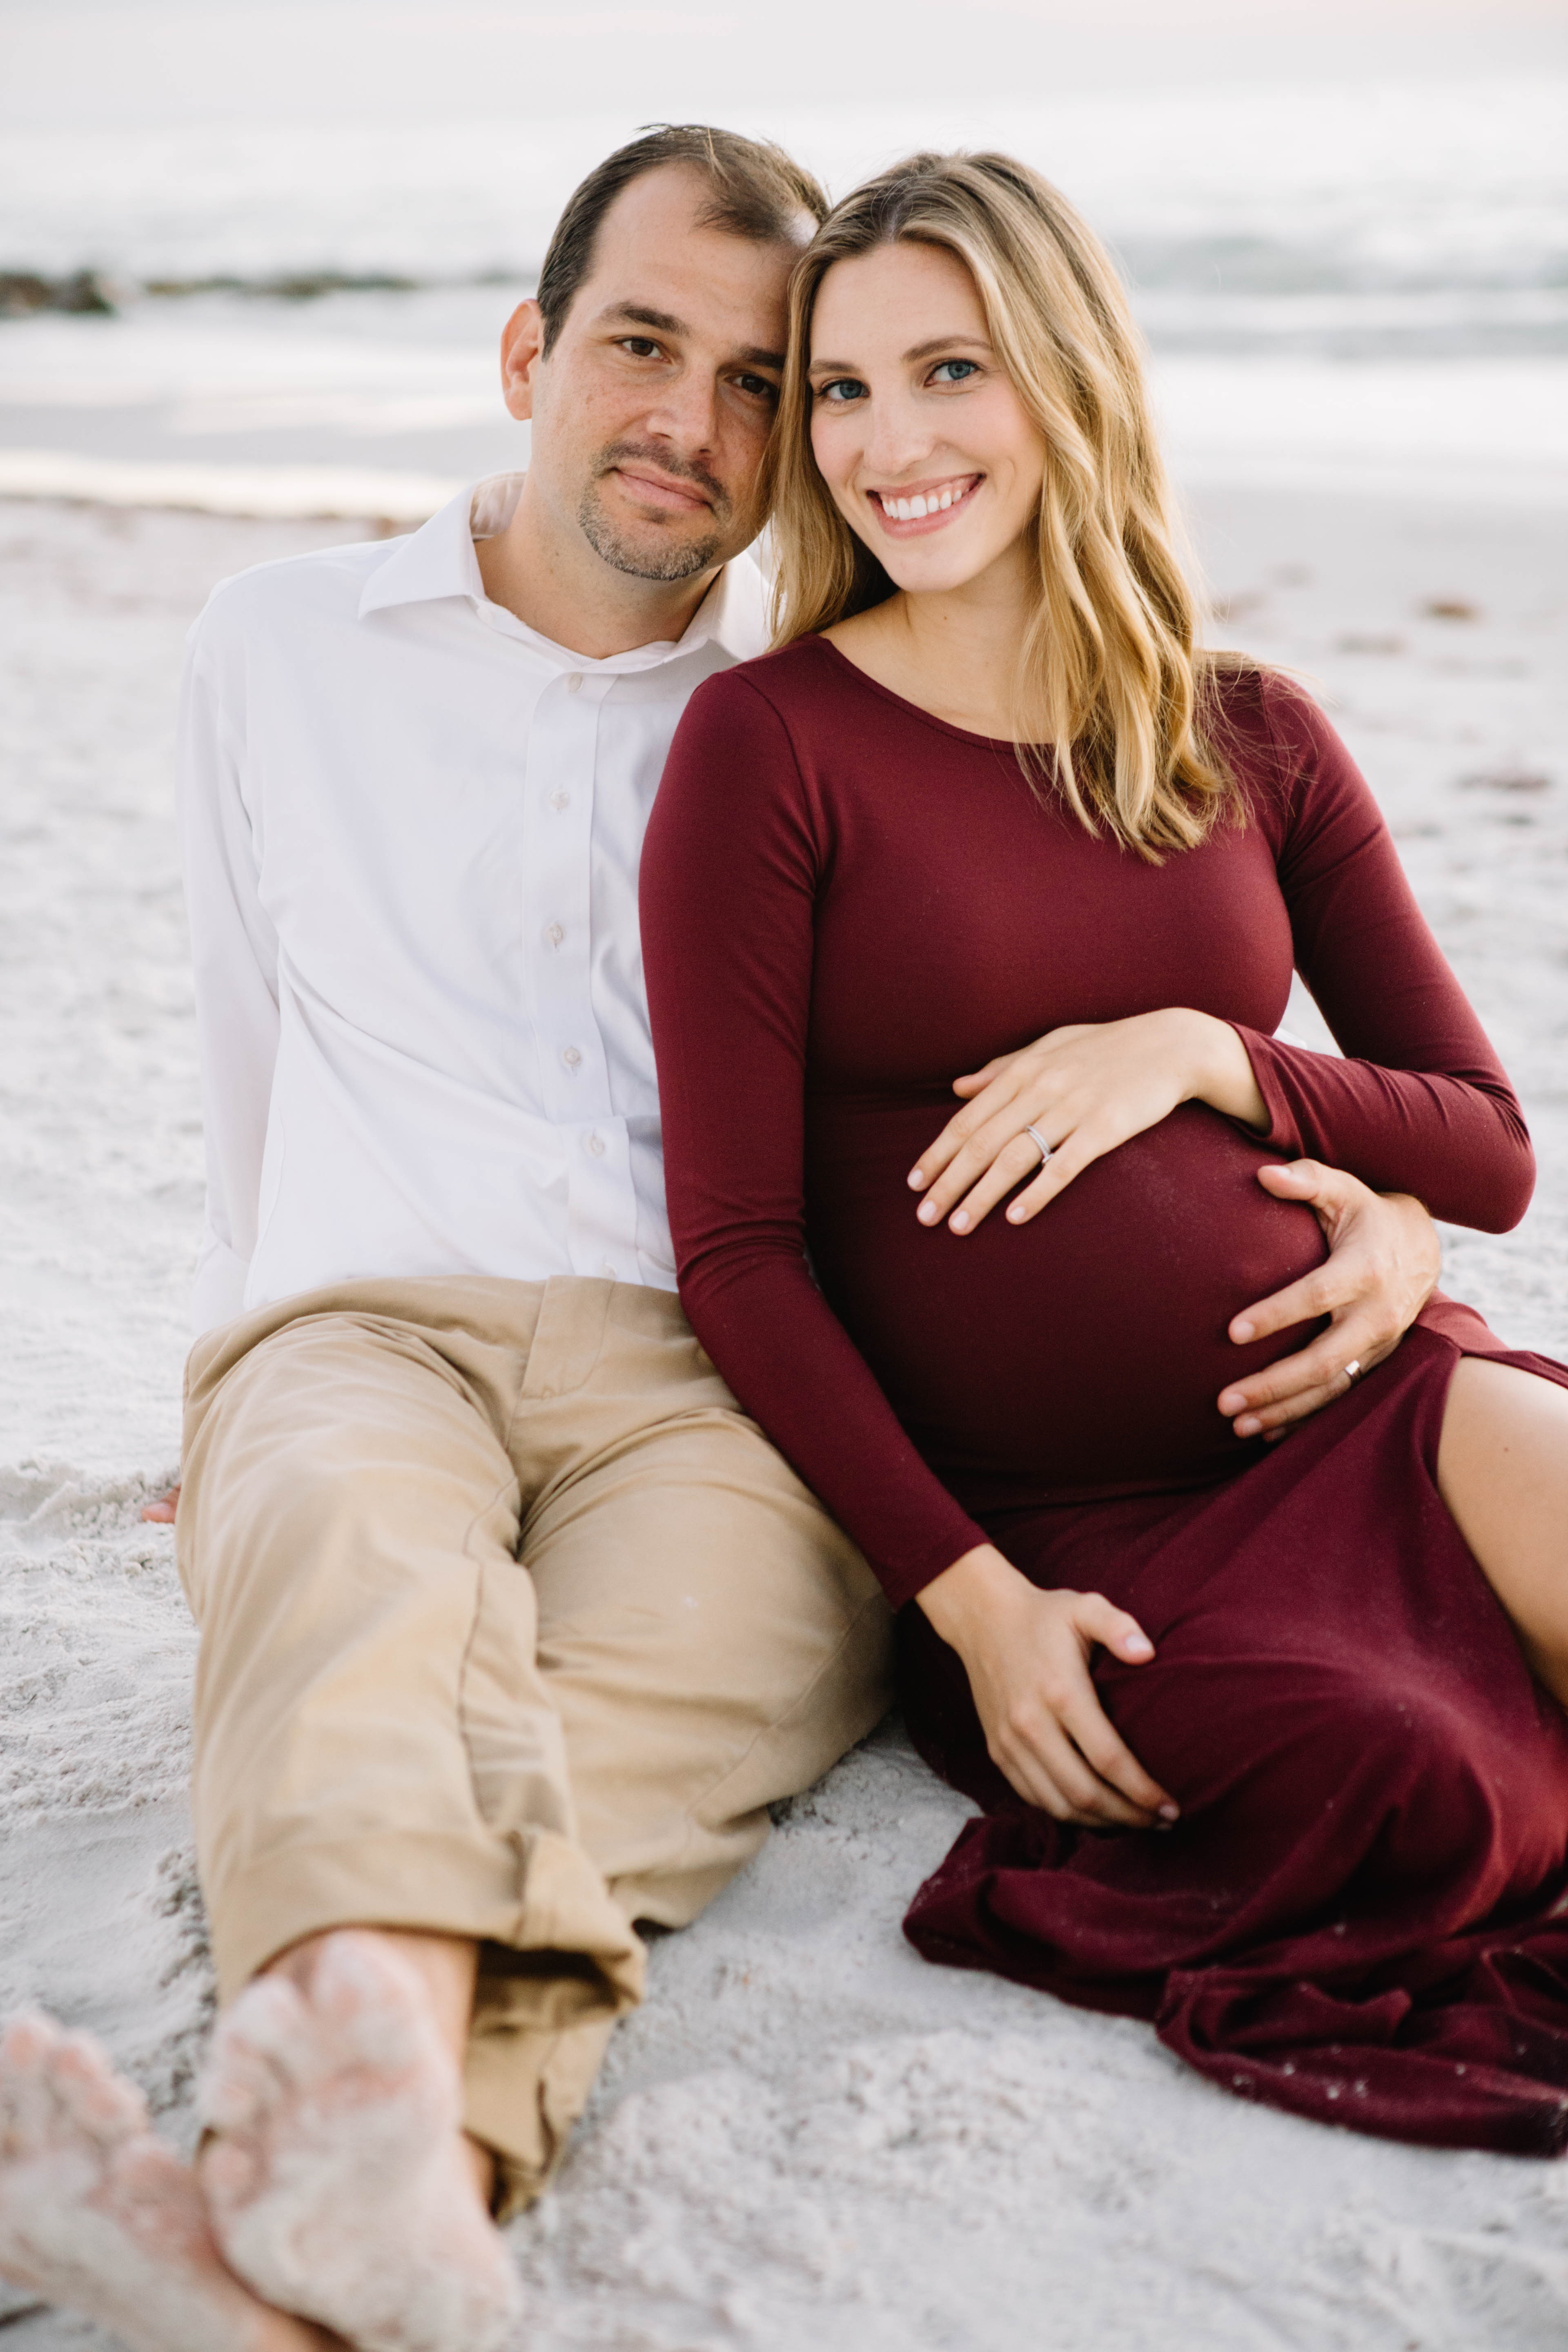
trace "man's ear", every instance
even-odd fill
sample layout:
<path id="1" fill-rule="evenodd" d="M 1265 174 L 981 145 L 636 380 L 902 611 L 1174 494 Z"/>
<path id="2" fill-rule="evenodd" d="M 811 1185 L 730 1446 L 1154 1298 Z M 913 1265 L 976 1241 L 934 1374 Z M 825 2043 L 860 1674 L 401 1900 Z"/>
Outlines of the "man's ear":
<path id="1" fill-rule="evenodd" d="M 529 297 L 519 305 L 503 329 L 500 349 L 501 380 L 506 406 L 512 416 L 521 422 L 531 418 L 533 403 L 533 372 L 542 356 L 544 320 L 538 301 Z"/>

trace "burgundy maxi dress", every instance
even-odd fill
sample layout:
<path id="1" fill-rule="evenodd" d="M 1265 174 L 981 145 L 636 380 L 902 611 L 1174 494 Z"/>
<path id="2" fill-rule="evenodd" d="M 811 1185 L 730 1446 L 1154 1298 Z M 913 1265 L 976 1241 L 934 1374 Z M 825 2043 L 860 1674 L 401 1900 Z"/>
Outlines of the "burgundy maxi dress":
<path id="1" fill-rule="evenodd" d="M 1507 1619 L 1438 1496 L 1434 1470 L 1447 1381 L 1461 1353 L 1489 1354 L 1568 1386 L 1563 1367 L 1505 1349 L 1468 1307 L 1436 1301 L 1393 1356 L 1276 1448 L 1237 1441 L 1214 1402 L 1231 1379 L 1303 1343 L 1304 1330 L 1246 1349 L 1226 1339 L 1228 1318 L 1321 1260 L 1316 1219 L 1256 1183 L 1261 1164 L 1309 1153 L 1487 1231 L 1512 1226 L 1528 1202 L 1533 1161 L 1514 1095 L 1416 908 L 1370 792 L 1321 714 L 1294 688 L 1249 672 L 1224 683 L 1224 722 L 1249 816 L 1155 866 L 1089 835 L 1061 803 L 1031 792 L 1011 749 L 942 723 L 868 680 L 822 638 L 809 638 L 700 688 L 677 735 L 644 852 L 641 913 L 681 1293 L 696 1331 L 741 1400 L 863 1547 L 900 1610 L 902 1701 L 921 1752 L 984 1808 L 913 1903 L 906 1932 L 931 1959 L 994 1970 L 1083 2005 L 1151 2019 L 1167 2043 L 1222 2086 L 1316 2117 L 1415 2141 L 1552 2154 L 1568 2143 L 1568 1721 L 1527 1670 Z M 1051 1028 L 1180 1004 L 1237 1027 L 1271 1116 L 1264 1139 L 1193 1104 L 1094 1165 L 1025 1228 L 994 1213 L 968 1238 L 919 1225 L 906 1172 L 953 1110 L 952 1078 Z M 1082 1832 L 1024 1803 L 989 1761 L 962 1665 L 909 1603 L 926 1581 L 986 1538 L 1041 1587 L 1100 1591 L 1137 1615 L 1158 1654 L 1141 1669 L 1096 1655 L 1099 1696 L 1131 1748 L 1184 1808 L 1171 1832 Z M 1294 964 L 1348 1059 L 1276 1042 Z"/>

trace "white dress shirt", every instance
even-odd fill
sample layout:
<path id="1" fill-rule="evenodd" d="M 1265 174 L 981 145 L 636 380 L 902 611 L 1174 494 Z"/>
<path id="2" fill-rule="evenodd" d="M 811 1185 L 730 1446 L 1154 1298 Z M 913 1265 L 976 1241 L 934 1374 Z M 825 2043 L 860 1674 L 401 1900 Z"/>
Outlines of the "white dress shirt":
<path id="1" fill-rule="evenodd" d="M 568 1273 L 676 1288 L 637 917 L 637 876 L 644 832 L 674 729 L 698 683 L 765 646 L 763 580 L 749 558 L 727 566 L 683 636 L 597 661 L 573 655 L 487 599 L 473 543 L 506 526 L 522 485 L 511 475 L 482 482 L 408 538 L 331 550 L 262 566 L 220 585 L 193 632 L 181 714 L 180 811 L 193 941 L 208 1168 L 207 1223 L 194 1297 L 198 1331 L 270 1301 L 347 1277 L 479 1273 L 533 1281 Z"/>

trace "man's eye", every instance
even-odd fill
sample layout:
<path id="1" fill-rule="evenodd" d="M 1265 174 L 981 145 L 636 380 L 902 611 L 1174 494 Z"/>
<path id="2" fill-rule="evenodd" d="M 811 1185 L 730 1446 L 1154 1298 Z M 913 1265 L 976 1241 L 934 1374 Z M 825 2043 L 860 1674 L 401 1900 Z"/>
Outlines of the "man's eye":
<path id="1" fill-rule="evenodd" d="M 747 373 L 737 376 L 734 380 L 738 388 L 750 396 L 762 398 L 770 401 L 776 401 L 778 394 L 778 387 L 773 381 Z"/>
<path id="2" fill-rule="evenodd" d="M 645 337 L 630 337 L 621 339 L 622 347 L 633 355 L 641 358 L 658 355 L 658 346 L 652 339 Z"/>
<path id="3" fill-rule="evenodd" d="M 846 377 L 825 383 L 818 388 L 818 398 L 832 404 L 847 404 L 866 396 L 868 387 L 859 380 Z"/>
<path id="4" fill-rule="evenodd" d="M 932 382 L 959 383 L 977 372 L 976 363 L 966 360 L 952 360 L 940 363 L 932 372 Z"/>

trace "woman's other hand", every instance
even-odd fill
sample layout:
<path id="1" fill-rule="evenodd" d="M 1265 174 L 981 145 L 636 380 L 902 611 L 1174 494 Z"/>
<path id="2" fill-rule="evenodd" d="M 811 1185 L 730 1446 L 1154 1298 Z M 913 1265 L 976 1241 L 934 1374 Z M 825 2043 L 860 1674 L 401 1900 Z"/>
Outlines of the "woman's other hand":
<path id="1" fill-rule="evenodd" d="M 1222 1391 L 1216 1403 L 1242 1439 L 1263 1434 L 1271 1444 L 1287 1434 L 1290 1425 L 1345 1393 L 1349 1384 L 1391 1353 L 1432 1295 L 1441 1271 L 1441 1247 L 1436 1227 L 1422 1202 L 1406 1194 L 1378 1195 L 1349 1174 L 1311 1160 L 1260 1169 L 1258 1180 L 1276 1197 L 1310 1204 L 1327 1238 L 1331 1254 L 1321 1265 L 1279 1293 L 1242 1310 L 1228 1326 L 1230 1339 L 1240 1345 L 1328 1315 L 1330 1322 L 1309 1347 Z"/>
<path id="2" fill-rule="evenodd" d="M 1242 1040 L 1229 1024 L 1190 1009 L 1172 1008 L 1107 1024 L 1063 1026 L 955 1081 L 954 1091 L 967 1099 L 909 1174 L 910 1188 L 924 1194 L 918 1212 L 921 1223 L 934 1224 L 945 1216 L 955 1234 L 973 1231 L 994 1205 L 1037 1170 L 1034 1179 L 1007 1207 L 1008 1221 L 1020 1223 L 1033 1218 L 1087 1166 L 1161 1121 L 1184 1101 L 1196 1099 L 1262 1130 L 1268 1116 Z M 1052 1148 L 1045 1163 L 1030 1127 Z"/>
<path id="3" fill-rule="evenodd" d="M 1090 1828 L 1161 1826 L 1177 1819 L 1177 1804 L 1142 1769 L 1106 1717 L 1089 1672 L 1093 1648 L 1103 1644 L 1126 1664 L 1146 1664 L 1155 1652 L 1137 1621 L 1098 1594 L 1037 1590 L 997 1550 L 987 1545 L 967 1553 L 920 1592 L 917 1605 L 964 1664 L 991 1757 L 1020 1796 L 1061 1821 Z"/>

